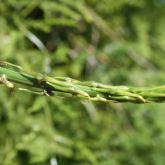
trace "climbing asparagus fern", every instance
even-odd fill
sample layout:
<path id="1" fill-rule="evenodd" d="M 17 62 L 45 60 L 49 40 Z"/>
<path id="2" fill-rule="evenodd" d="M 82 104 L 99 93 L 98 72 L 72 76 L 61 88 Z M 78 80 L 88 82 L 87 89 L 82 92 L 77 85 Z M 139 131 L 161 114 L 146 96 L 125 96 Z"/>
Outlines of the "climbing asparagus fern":
<path id="1" fill-rule="evenodd" d="M 108 101 L 119 102 L 145 103 L 152 102 L 165 102 L 165 86 L 153 87 L 137 87 L 119 86 L 115 86 L 107 85 L 99 83 L 92 81 L 87 81 L 83 82 L 73 79 L 66 77 L 57 77 L 51 78 L 53 77 L 44 76 L 37 74 L 40 76 L 35 76 L 28 73 L 24 71 L 18 66 L 4 62 L 0 62 L 0 82 L 6 85 L 11 88 L 16 88 L 20 90 L 27 91 L 48 96 L 52 96 L 56 93 L 69 94 L 78 97 L 95 101 L 108 102 Z M 13 67 L 7 67 L 11 65 Z"/>

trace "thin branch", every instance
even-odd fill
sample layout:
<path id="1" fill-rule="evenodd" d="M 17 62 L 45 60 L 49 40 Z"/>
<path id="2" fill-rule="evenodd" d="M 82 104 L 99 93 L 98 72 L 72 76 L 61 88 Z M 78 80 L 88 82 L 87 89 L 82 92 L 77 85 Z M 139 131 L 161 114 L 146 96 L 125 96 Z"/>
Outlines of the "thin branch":
<path id="1" fill-rule="evenodd" d="M 125 102 L 138 103 L 161 102 L 165 102 L 165 84 L 164 86 L 152 87 L 137 87 L 119 86 L 115 86 L 107 85 L 99 83 L 92 81 L 86 81 L 84 82 L 73 79 L 66 77 L 56 77 L 54 78 L 46 76 L 39 74 L 37 74 L 38 76 L 33 75 L 26 72 L 20 69 L 16 66 L 12 64 L 12 67 L 8 67 L 9 62 L 6 66 L 5 64 L 6 64 L 1 62 L 0 73 L 0 82 L 6 85 L 11 88 L 16 87 L 17 89 L 26 91 L 34 93 L 42 94 L 47 96 L 51 96 L 55 94 L 56 93 L 69 94 L 72 96 L 74 96 L 95 101 L 106 102 L 112 101 L 115 102 Z"/>

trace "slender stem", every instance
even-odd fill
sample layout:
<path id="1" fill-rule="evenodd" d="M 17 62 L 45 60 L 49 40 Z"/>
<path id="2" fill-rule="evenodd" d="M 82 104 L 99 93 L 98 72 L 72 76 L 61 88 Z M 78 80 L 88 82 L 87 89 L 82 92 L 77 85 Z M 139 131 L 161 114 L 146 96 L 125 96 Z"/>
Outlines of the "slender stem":
<path id="1" fill-rule="evenodd" d="M 106 102 L 110 101 L 117 102 L 128 102 L 137 103 L 160 102 L 165 102 L 165 84 L 164 86 L 152 87 L 137 87 L 119 86 L 115 86 L 107 85 L 91 81 L 88 81 L 84 82 L 73 79 L 66 77 L 56 77 L 54 78 L 46 76 L 35 76 L 25 72 L 25 71 L 20 70 L 13 68 L 7 68 L 1 65 L 0 70 L 1 83 L 3 83 L 7 85 L 7 82 L 13 83 L 14 85 L 17 84 L 19 90 L 22 86 L 28 88 L 24 90 L 26 90 L 31 92 L 36 93 L 36 91 L 46 95 L 52 95 L 57 92 L 59 92 L 65 94 L 70 94 L 74 96 L 78 97 L 95 101 Z M 2 79 L 2 77 L 6 77 L 6 80 Z"/>

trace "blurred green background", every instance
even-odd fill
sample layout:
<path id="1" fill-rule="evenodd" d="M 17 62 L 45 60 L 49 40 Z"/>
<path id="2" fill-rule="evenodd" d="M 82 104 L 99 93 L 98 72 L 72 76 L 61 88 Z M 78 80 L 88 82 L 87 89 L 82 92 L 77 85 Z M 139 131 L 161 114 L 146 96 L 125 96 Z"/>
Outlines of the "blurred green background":
<path id="1" fill-rule="evenodd" d="M 81 80 L 93 80 L 103 83 L 116 85 L 147 86 L 161 85 L 165 84 L 165 0 L 73 0 L 6 0 L 0 2 L 0 60 L 8 61 L 21 66 L 27 71 L 31 73 L 38 72 L 52 76 L 66 76 Z M 7 165 L 115 165 L 165 165 L 165 104 L 149 104 L 145 105 L 112 103 L 96 103 L 80 99 L 64 97 L 45 97 L 8 89 L 2 86 L 0 88 L 0 165 Z"/>

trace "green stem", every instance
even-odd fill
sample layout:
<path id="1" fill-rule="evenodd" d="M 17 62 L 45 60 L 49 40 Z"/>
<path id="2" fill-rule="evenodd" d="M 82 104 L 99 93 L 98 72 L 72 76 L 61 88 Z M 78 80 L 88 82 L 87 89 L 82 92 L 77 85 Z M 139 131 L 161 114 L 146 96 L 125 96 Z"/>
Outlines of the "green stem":
<path id="1" fill-rule="evenodd" d="M 0 68 L 0 77 L 6 77 L 6 82 L 9 82 L 14 84 L 18 84 L 18 88 L 23 86 L 29 89 L 27 89 L 27 90 L 35 93 L 36 91 L 41 92 L 47 95 L 52 95 L 56 92 L 60 92 L 64 94 L 69 94 L 73 95 L 77 97 L 83 98 L 96 101 L 109 102 L 107 101 L 120 102 L 145 103 L 152 102 L 165 102 L 165 86 L 151 87 L 144 87 L 142 88 L 138 87 L 116 86 L 107 85 L 95 82 L 83 82 L 66 77 L 56 77 L 54 78 L 46 76 L 35 76 L 25 72 L 21 70 L 17 70 L 9 68 L 3 66 L 1 67 Z M 1 79 L 1 83 L 5 83 L 5 81 Z"/>

